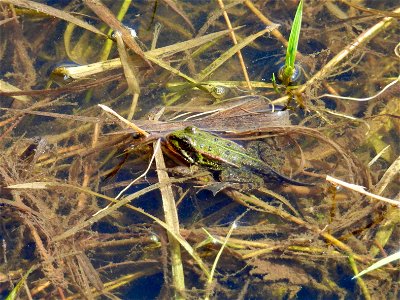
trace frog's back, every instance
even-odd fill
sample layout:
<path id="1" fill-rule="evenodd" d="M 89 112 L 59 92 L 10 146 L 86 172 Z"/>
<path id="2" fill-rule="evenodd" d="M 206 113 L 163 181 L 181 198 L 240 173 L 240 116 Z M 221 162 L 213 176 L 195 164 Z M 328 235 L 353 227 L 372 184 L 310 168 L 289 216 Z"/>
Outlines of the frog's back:
<path id="1" fill-rule="evenodd" d="M 230 140 L 222 138 L 210 133 L 206 132 L 199 132 L 197 135 L 197 146 L 200 150 L 204 156 L 226 163 L 233 166 L 240 167 L 246 165 L 250 166 L 257 161 L 249 155 L 246 149 L 242 146 Z"/>
<path id="2" fill-rule="evenodd" d="M 182 134 L 187 139 L 187 143 L 191 145 L 192 148 L 200 154 L 197 158 L 202 157 L 195 162 L 201 164 L 203 163 L 209 166 L 213 164 L 209 162 L 217 163 L 215 165 L 223 163 L 239 168 L 248 167 L 259 173 L 267 175 L 273 174 L 282 181 L 295 185 L 304 186 L 312 186 L 312 184 L 305 183 L 294 180 L 281 174 L 266 163 L 255 157 L 247 150 L 242 146 L 230 140 L 226 139 L 205 131 L 199 130 L 194 127 L 188 127 L 182 132 L 175 132 L 175 135 Z"/>

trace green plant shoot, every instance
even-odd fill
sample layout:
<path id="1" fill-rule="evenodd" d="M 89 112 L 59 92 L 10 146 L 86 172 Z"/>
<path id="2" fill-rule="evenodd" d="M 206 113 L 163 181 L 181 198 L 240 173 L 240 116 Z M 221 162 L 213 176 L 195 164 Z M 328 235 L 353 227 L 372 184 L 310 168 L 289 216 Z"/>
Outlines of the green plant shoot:
<path id="1" fill-rule="evenodd" d="M 21 287 L 22 288 L 28 277 L 31 272 L 34 271 L 35 267 L 33 265 L 24 275 L 17 284 L 14 288 L 6 298 L 6 300 L 16 300 L 20 291 Z"/>
<path id="2" fill-rule="evenodd" d="M 290 82 L 290 79 L 294 72 L 295 68 L 295 62 L 298 45 L 299 38 L 300 34 L 302 20 L 303 0 L 300 0 L 294 19 L 289 39 L 288 44 L 286 55 L 284 70 L 283 75 L 283 82 L 287 83 Z"/>

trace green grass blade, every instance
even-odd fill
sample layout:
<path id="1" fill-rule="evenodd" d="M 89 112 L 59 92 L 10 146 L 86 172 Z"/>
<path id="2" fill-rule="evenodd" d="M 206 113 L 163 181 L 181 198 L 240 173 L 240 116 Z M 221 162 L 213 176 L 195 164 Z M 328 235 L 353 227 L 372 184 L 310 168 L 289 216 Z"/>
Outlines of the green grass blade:
<path id="1" fill-rule="evenodd" d="M 27 279 L 29 275 L 34 269 L 34 267 L 31 267 L 24 275 L 14 288 L 6 298 L 6 300 L 16 300 L 18 297 L 19 292 L 23 285 Z"/>
<path id="2" fill-rule="evenodd" d="M 298 5 L 297 9 L 293 23 L 289 39 L 288 44 L 286 55 L 285 64 L 284 77 L 289 78 L 291 77 L 293 73 L 297 50 L 300 33 L 302 20 L 303 0 L 301 0 Z"/>

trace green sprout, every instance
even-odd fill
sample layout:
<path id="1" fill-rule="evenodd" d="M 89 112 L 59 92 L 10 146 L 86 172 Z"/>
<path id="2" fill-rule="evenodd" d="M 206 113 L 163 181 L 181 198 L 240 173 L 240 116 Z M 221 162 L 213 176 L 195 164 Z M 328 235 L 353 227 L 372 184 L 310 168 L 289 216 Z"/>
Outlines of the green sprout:
<path id="1" fill-rule="evenodd" d="M 286 53 L 285 64 L 278 74 L 279 80 L 280 78 L 285 86 L 287 86 L 294 81 L 293 79 L 295 72 L 295 62 L 299 39 L 301 27 L 302 17 L 303 4 L 303 0 L 300 0 L 294 19 L 289 39 Z M 276 85 L 275 76 L 273 76 L 272 81 L 275 87 Z"/>
<path id="2" fill-rule="evenodd" d="M 23 276 L 17 284 L 6 298 L 6 300 L 14 300 L 19 299 L 18 295 L 21 289 L 24 285 L 27 279 L 31 272 L 33 272 L 35 268 L 33 265 Z"/>
<path id="3" fill-rule="evenodd" d="M 289 83 L 295 69 L 295 62 L 298 45 L 299 38 L 300 34 L 302 20 L 303 0 L 301 0 L 297 8 L 290 35 L 286 55 L 285 64 L 283 72 L 284 83 L 288 80 Z"/>

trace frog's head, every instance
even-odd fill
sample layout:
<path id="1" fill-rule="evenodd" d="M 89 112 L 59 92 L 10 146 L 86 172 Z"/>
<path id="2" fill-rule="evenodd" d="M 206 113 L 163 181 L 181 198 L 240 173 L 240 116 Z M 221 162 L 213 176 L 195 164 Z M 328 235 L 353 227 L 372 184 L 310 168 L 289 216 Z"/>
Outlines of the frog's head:
<path id="1" fill-rule="evenodd" d="M 196 144 L 195 135 L 197 131 L 197 127 L 189 126 L 184 129 L 175 131 L 169 134 L 166 138 L 169 145 L 173 150 L 181 155 L 190 163 L 196 162 L 192 155 L 196 152 Z"/>
<path id="2" fill-rule="evenodd" d="M 189 126 L 184 129 L 178 130 L 177 130 L 171 133 L 167 136 L 167 141 L 173 143 L 174 145 L 186 148 L 191 147 L 189 148 L 194 148 L 196 147 L 196 143 L 195 134 L 196 136 L 198 130 L 197 128 L 192 126 Z"/>

